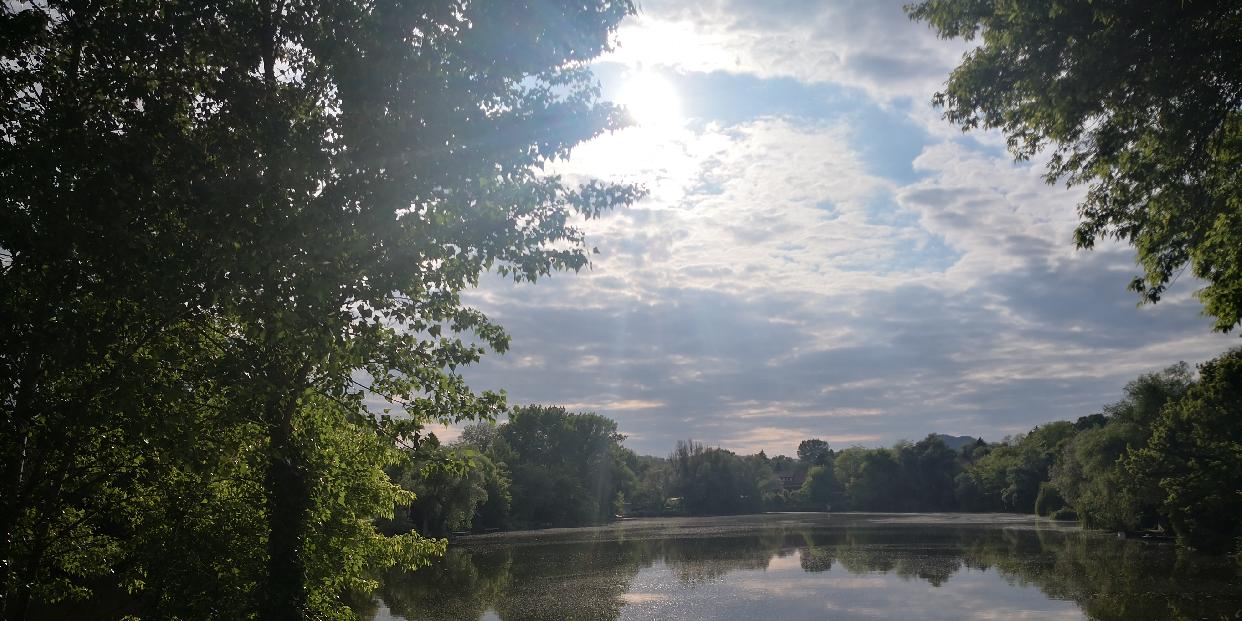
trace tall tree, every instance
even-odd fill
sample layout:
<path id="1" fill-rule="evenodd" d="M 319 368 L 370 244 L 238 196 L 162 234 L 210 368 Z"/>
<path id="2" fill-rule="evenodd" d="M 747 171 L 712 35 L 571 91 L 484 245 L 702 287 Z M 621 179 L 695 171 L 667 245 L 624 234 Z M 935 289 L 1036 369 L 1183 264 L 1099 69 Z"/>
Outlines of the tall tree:
<path id="1" fill-rule="evenodd" d="M 401 438 L 425 421 L 492 417 L 502 406 L 501 395 L 471 393 L 455 369 L 507 344 L 502 330 L 459 298 L 488 269 L 521 281 L 587 264 L 583 234 L 569 223 L 574 214 L 590 217 L 637 197 L 637 189 L 591 182 L 572 187 L 545 167 L 581 141 L 624 122 L 619 110 L 597 102 L 598 90 L 584 63 L 607 48 L 611 31 L 633 7 L 625 0 L 527 4 L 496 0 L 309 2 L 296 0 L 116 3 L 52 1 L 3 4 L 0 129 L 1 245 L 5 312 L 3 475 L 5 590 L 29 591 L 7 571 L 17 549 L 36 558 L 52 553 L 17 522 L 35 524 L 101 489 L 130 490 L 129 469 L 106 466 L 91 474 L 71 464 L 78 440 L 114 428 L 131 432 L 105 447 L 131 463 L 144 463 L 142 436 L 161 429 L 150 423 L 157 395 L 221 384 L 219 408 L 256 427 L 260 441 L 238 445 L 259 455 L 254 475 L 264 501 L 246 506 L 262 517 L 266 567 L 256 604 L 267 619 L 299 619 L 325 605 L 307 586 L 323 542 L 313 531 L 320 511 L 340 492 L 323 478 L 381 472 L 387 458 L 369 450 L 327 451 L 350 437 Z M 411 417 L 405 424 L 374 420 L 361 404 L 367 390 L 387 396 Z M 206 362 L 207 378 L 143 375 L 145 367 L 178 359 Z M 170 342 L 181 328 L 193 335 L 176 337 L 180 353 L 152 354 L 150 343 Z M 19 619 L 28 594 L 5 600 L 5 614 Z M 344 506 L 358 523 L 370 502 Z M 98 512 L 77 508 L 84 524 L 98 523 Z M 49 483 L 30 493 L 35 478 Z"/>
<path id="2" fill-rule="evenodd" d="M 801 441 L 797 450 L 798 459 L 809 465 L 823 465 L 832 459 L 833 455 L 828 442 L 816 438 Z"/>
<path id="3" fill-rule="evenodd" d="M 980 45 L 966 55 L 934 102 L 945 107 L 945 118 L 966 128 L 998 128 L 1004 132 L 1013 155 L 1022 160 L 1050 150 L 1047 181 L 1088 185 L 1087 196 L 1078 208 L 1082 218 L 1076 237 L 1078 246 L 1089 248 L 1106 235 L 1127 241 L 1136 248 L 1143 273 L 1130 287 L 1154 303 L 1188 263 L 1193 274 L 1208 284 L 1198 293 L 1218 330 L 1229 330 L 1242 322 L 1242 174 L 1242 37 L 1242 7 L 1234 0 L 1095 2 L 1088 0 L 1042 0 L 1034 2 L 1004 2 L 997 0 L 922 0 L 908 7 L 911 17 L 928 22 L 943 37 L 979 38 Z"/>

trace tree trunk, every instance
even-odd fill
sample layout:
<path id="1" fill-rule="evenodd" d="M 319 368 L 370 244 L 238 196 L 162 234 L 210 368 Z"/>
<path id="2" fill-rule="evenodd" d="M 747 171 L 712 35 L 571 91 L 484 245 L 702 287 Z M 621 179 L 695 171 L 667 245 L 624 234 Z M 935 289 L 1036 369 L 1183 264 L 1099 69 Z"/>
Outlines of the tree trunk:
<path id="1" fill-rule="evenodd" d="M 30 564 L 29 558 L 25 563 L 17 557 L 19 548 L 17 539 L 20 535 L 17 528 L 28 494 L 27 482 L 33 477 L 27 455 L 30 436 L 28 425 L 23 424 L 25 419 L 30 417 L 31 386 L 34 381 L 34 373 L 27 366 L 23 372 L 14 401 L 14 407 L 6 413 L 10 418 L 4 426 L 4 433 L 9 434 L 12 453 L 0 469 L 0 525 L 0 617 L 6 621 L 21 621 L 25 619 L 31 599 L 33 585 L 26 577 L 24 568 Z M 38 550 L 42 546 L 32 546 Z"/>
<path id="2" fill-rule="evenodd" d="M 297 405 L 296 395 L 291 390 L 284 398 L 274 401 L 265 412 L 270 436 L 266 482 L 268 519 L 267 566 L 267 590 L 261 593 L 260 618 L 266 621 L 303 621 L 307 613 L 306 574 L 304 546 L 311 493 L 305 460 L 293 434 L 293 420 Z"/>
<path id="3" fill-rule="evenodd" d="M 19 586 L 17 576 L 17 561 L 13 555 L 18 509 L 19 474 L 21 470 L 20 456 L 15 456 L 11 463 L 6 463 L 0 467 L 0 504 L 0 618 L 10 621 L 23 618 L 16 613 Z"/>

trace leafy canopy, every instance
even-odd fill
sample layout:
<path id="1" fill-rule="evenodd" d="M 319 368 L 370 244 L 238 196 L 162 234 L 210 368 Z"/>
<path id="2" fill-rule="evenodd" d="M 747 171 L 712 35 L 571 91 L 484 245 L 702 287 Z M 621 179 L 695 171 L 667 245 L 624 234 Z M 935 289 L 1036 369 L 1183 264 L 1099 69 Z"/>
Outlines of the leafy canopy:
<path id="1" fill-rule="evenodd" d="M 993 128 L 1002 130 L 1015 157 L 1026 160 L 1048 150 L 1047 180 L 1088 185 L 1075 241 L 1088 249 L 1104 236 L 1123 240 L 1135 246 L 1143 274 L 1131 282 L 1132 289 L 1154 303 L 1186 267 L 1208 284 L 1198 293 L 1217 330 L 1228 331 L 1242 320 L 1242 124 L 1242 5 L 1233 0 L 1141 1 L 1041 0 L 1020 3 L 1000 0 L 922 0 L 906 7 L 912 18 L 927 22 L 944 38 L 978 39 L 980 46 L 966 54 L 934 101 L 945 108 L 945 117 L 965 129 Z"/>
<path id="2" fill-rule="evenodd" d="M 524 3 L 496 0 L 313 2 L 302 0 L 84 2 L 47 0 L 4 4 L 0 11 L 0 339 L 0 550 L 6 618 L 22 618 L 31 600 L 85 599 L 100 581 L 152 603 L 142 611 L 157 617 L 340 616 L 339 591 L 359 584 L 370 563 L 422 562 L 443 545 L 410 537 L 402 550 L 381 550 L 369 521 L 410 497 L 383 475 L 400 456 L 393 442 L 416 443 L 423 423 L 492 417 L 503 409 L 503 394 L 471 392 L 458 369 L 508 344 L 503 330 L 460 299 L 489 270 L 524 282 L 588 264 L 585 239 L 574 223 L 635 199 L 638 188 L 562 179 L 548 168 L 578 143 L 625 123 L 621 110 L 602 102 L 586 63 L 608 48 L 617 23 L 634 9 L 626 0 Z M 369 391 L 388 398 L 409 417 L 376 421 L 363 405 Z M 195 558 L 172 572 L 167 564 Z"/>

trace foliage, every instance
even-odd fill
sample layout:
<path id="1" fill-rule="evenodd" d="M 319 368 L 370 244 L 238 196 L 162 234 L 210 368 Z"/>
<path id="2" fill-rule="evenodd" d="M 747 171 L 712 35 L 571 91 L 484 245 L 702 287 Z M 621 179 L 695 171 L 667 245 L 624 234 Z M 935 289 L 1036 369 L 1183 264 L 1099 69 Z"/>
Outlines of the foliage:
<path id="1" fill-rule="evenodd" d="M 1056 512 L 1066 507 L 1065 501 L 1057 487 L 1049 482 L 1041 482 L 1034 506 L 1034 514 L 1042 516 L 1051 516 Z"/>
<path id="2" fill-rule="evenodd" d="M 758 465 L 724 449 L 708 447 L 693 441 L 679 441 L 669 459 L 673 470 L 673 489 L 687 511 L 696 515 L 711 515 L 760 512 L 763 508 L 763 494 L 759 481 L 770 477 L 770 470 L 766 473 L 761 473 Z"/>
<path id="3" fill-rule="evenodd" d="M 1124 462 L 1129 455 L 1147 445 L 1153 424 L 1166 404 L 1182 397 L 1192 382 L 1188 366 L 1181 362 L 1158 373 L 1145 374 L 1127 384 L 1124 399 L 1105 407 L 1103 413 L 1080 419 L 1078 434 L 1066 445 L 1050 473 L 1050 481 L 1083 522 L 1089 526 L 1119 530 L 1128 530 L 1156 525 L 1160 518 L 1158 514 L 1159 490 L 1150 479 L 1132 476 L 1124 470 Z"/>
<path id="4" fill-rule="evenodd" d="M 808 470 L 806 478 L 799 492 L 802 500 L 809 505 L 820 508 L 829 508 L 839 494 L 836 481 L 830 464 L 818 466 L 813 466 Z"/>
<path id="5" fill-rule="evenodd" d="M 1180 398 L 1163 409 L 1153 428 L 1149 445 L 1134 453 L 1127 462 L 1127 472 L 1134 476 L 1155 481 L 1164 494 L 1159 509 L 1168 519 L 1179 538 L 1188 544 L 1210 550 L 1242 549 L 1238 547 L 1242 530 L 1242 417 L 1242 349 L 1235 349 L 1200 366 L 1200 379 Z"/>
<path id="6" fill-rule="evenodd" d="M 470 525 L 477 529 L 493 530 L 507 527 L 512 503 L 511 484 L 508 468 L 497 453 L 504 445 L 499 429 L 491 420 L 467 425 L 455 443 L 458 446 L 471 449 L 485 458 L 471 463 L 483 469 L 483 482 L 486 498 L 481 505 L 476 507 L 474 519 Z"/>
<path id="7" fill-rule="evenodd" d="M 941 438 L 933 434 L 912 445 L 904 444 L 896 447 L 896 457 L 902 471 L 904 502 L 900 504 L 902 510 L 917 511 L 945 511 L 955 509 L 955 478 L 960 470 L 959 455 L 947 447 Z"/>
<path id="8" fill-rule="evenodd" d="M 1237 173 L 1242 157 L 1242 17 L 1234 0 L 1099 2 L 1059 0 L 1014 3 L 991 0 L 921 0 L 907 8 L 912 18 L 928 22 L 943 37 L 979 38 L 979 46 L 966 54 L 934 101 L 945 108 L 945 118 L 965 128 L 997 128 L 1003 131 L 1016 158 L 1028 159 L 1050 150 L 1046 179 L 1088 185 L 1076 237 L 1079 247 L 1091 247 L 1102 237 L 1120 238 L 1135 246 L 1144 273 L 1130 284 L 1146 300 L 1156 302 L 1186 265 L 1208 284 L 1198 293 L 1218 330 L 1229 330 L 1242 322 L 1242 179 Z"/>
<path id="9" fill-rule="evenodd" d="M 462 430 L 457 442 L 463 445 L 471 447 L 484 454 L 492 456 L 497 448 L 500 435 L 499 429 L 492 420 L 465 425 Z"/>
<path id="10" fill-rule="evenodd" d="M 792 458 L 784 455 L 778 455 L 769 459 L 769 464 L 772 469 L 777 472 L 792 472 L 798 469 L 800 465 L 805 466 Z"/>
<path id="11" fill-rule="evenodd" d="M 833 458 L 833 454 L 827 442 L 818 438 L 801 441 L 797 450 L 798 459 L 805 463 L 813 465 L 824 465 Z"/>
<path id="12" fill-rule="evenodd" d="M 1049 471 L 1065 445 L 1073 436 L 1076 430 L 1073 424 L 1061 421 L 1036 427 L 1026 434 L 1011 438 L 993 447 L 982 457 L 971 463 L 955 481 L 959 494 L 971 510 L 995 511 L 999 510 L 1032 513 L 1041 482 L 1048 480 Z"/>
<path id="13" fill-rule="evenodd" d="M 302 425 L 298 431 L 300 443 L 318 448 L 309 454 L 308 468 L 314 482 L 309 503 L 309 522 L 318 526 L 309 530 L 303 544 L 307 547 L 306 588 L 309 608 L 322 618 L 352 619 L 352 615 L 340 596 L 346 592 L 372 592 L 378 585 L 374 577 L 376 569 L 396 566 L 411 569 L 422 567 L 444 552 L 445 541 L 426 538 L 413 533 L 389 536 L 379 533 L 373 525 L 373 517 L 393 518 L 393 505 L 410 502 L 411 496 L 389 477 L 384 467 L 402 462 L 404 457 L 386 436 L 374 433 L 368 425 L 342 421 L 338 408 L 321 398 L 311 398 L 303 408 Z"/>
<path id="14" fill-rule="evenodd" d="M 625 462 L 625 455 L 620 444 L 625 437 L 618 433 L 615 421 L 592 413 L 573 414 L 560 407 L 525 406 L 513 409 L 508 422 L 500 427 L 500 437 L 505 444 L 496 453 L 511 471 L 513 500 L 511 518 L 516 523 L 530 525 L 574 525 L 595 523 L 611 519 L 634 485 L 634 475 Z"/>
<path id="15" fill-rule="evenodd" d="M 413 494 L 413 499 L 399 505 L 396 518 L 385 529 L 402 533 L 414 530 L 425 536 L 443 536 L 453 532 L 472 529 L 477 514 L 483 523 L 500 523 L 507 514 L 511 498 L 508 477 L 503 465 L 494 463 L 488 456 L 464 444 L 442 447 L 436 442 L 426 442 L 411 451 L 410 458 L 391 474 L 395 482 Z"/>
<path id="16" fill-rule="evenodd" d="M 1134 530 L 1145 518 L 1133 479 L 1121 468 L 1121 461 L 1132 447 L 1141 447 L 1145 442 L 1144 435 L 1138 426 L 1123 422 L 1115 422 L 1105 427 L 1092 428 L 1079 433 L 1065 448 L 1057 464 L 1050 473 L 1052 484 L 1067 504 L 1074 508 L 1084 523 L 1090 526 L 1118 530 Z M 1053 510 L 1059 507 L 1053 506 L 1048 509 Z"/>
<path id="17" fill-rule="evenodd" d="M 1072 520 L 1076 521 L 1080 519 L 1077 513 L 1071 507 L 1062 507 L 1049 513 L 1047 517 L 1053 520 L 1065 520 L 1067 521 Z"/>
<path id="18" fill-rule="evenodd" d="M 585 63 L 609 47 L 611 32 L 633 6 L 623 0 L 543 4 L 538 12 L 509 2 L 166 2 L 86 3 L 53 1 L 7 4 L 0 11 L 0 162 L 1 334 L 0 537 L 5 617 L 23 619 L 33 598 L 48 603 L 114 590 L 157 616 L 300 618 L 340 614 L 338 591 L 356 586 L 361 565 L 424 561 L 442 545 L 416 536 L 378 540 L 369 524 L 403 494 L 382 477 L 394 442 L 417 443 L 422 423 L 492 417 L 502 410 L 502 395 L 470 392 L 458 369 L 507 344 L 503 331 L 459 298 L 487 269 L 523 281 L 587 265 L 586 242 L 569 218 L 594 215 L 639 196 L 636 188 L 595 183 L 572 186 L 544 169 L 578 143 L 625 122 L 619 109 L 597 103 L 598 89 Z M 376 421 L 362 405 L 367 391 L 387 397 L 409 418 Z M 199 560 L 171 570 L 187 541 Z"/>
<path id="19" fill-rule="evenodd" d="M 841 487 L 848 506 L 856 510 L 890 511 L 896 509 L 901 493 L 899 487 L 900 467 L 889 449 L 866 450 L 860 447 L 852 447 L 838 453 L 834 465 L 834 472 Z"/>
<path id="20" fill-rule="evenodd" d="M 627 513 L 637 515 L 660 515 L 666 512 L 669 499 L 673 496 L 673 471 L 669 460 L 651 456 L 635 456 L 633 468 L 636 478 L 635 488 L 629 497 L 630 507 Z"/>

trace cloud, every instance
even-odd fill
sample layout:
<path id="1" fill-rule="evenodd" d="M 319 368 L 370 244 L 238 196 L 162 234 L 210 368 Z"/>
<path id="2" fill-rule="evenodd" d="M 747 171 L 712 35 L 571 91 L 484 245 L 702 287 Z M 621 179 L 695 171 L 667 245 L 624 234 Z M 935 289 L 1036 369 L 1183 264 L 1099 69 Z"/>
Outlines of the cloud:
<path id="1" fill-rule="evenodd" d="M 861 88 L 883 103 L 903 97 L 924 101 L 940 86 L 968 46 L 938 40 L 927 26 L 909 20 L 902 9 L 903 1 L 881 0 L 750 2 L 739 0 L 688 2 L 677 0 L 641 2 L 639 16 L 623 25 L 618 36 L 620 47 L 606 59 L 635 66 L 664 66 L 687 72 L 725 71 L 751 74 L 766 78 L 788 77 L 807 82 L 830 82 Z"/>
<path id="2" fill-rule="evenodd" d="M 784 427 L 758 427 L 737 431 L 723 438 L 721 443 L 735 451 L 744 454 L 753 454 L 765 449 L 770 450 L 774 447 L 795 447 L 803 440 L 813 437 L 820 438 L 839 448 L 864 443 L 873 443 L 881 439 L 880 435 L 866 434 L 817 434 L 810 430 Z M 793 451 L 787 451 L 792 455 Z"/>
<path id="3" fill-rule="evenodd" d="M 758 293 L 771 289 L 820 291 L 825 283 L 847 288 L 861 270 L 901 261 L 926 248 L 932 238 L 912 225 L 887 222 L 893 215 L 893 183 L 869 172 L 861 155 L 851 148 L 852 129 L 843 123 L 765 117 L 727 127 L 712 125 L 655 139 L 620 132 L 587 146 L 562 170 L 567 174 L 601 177 L 613 180 L 646 179 L 652 198 L 591 227 L 593 236 L 609 240 L 596 264 L 597 272 L 623 286 L 627 294 L 669 286 L 706 286 Z"/>
<path id="4" fill-rule="evenodd" d="M 1082 253 L 1071 246 L 1081 190 L 1045 185 L 1040 161 L 1014 165 L 991 134 L 969 140 L 936 118 L 925 97 L 947 74 L 964 47 L 935 39 L 924 26 L 907 21 L 898 2 L 645 2 L 642 16 L 627 23 L 607 77 L 615 82 L 641 67 L 665 67 L 679 88 L 706 88 L 681 126 L 619 130 L 582 146 L 555 170 L 571 179 L 593 177 L 645 183 L 652 194 L 637 206 L 582 224 L 601 251 L 587 273 L 555 276 L 532 288 L 489 278 L 467 297 L 512 333 L 510 354 L 489 357 L 466 373 L 476 388 L 507 389 L 511 402 L 559 404 L 612 416 L 638 452 L 664 455 L 680 437 L 736 450 L 792 454 L 800 440 L 820 436 L 836 446 L 887 444 L 936 432 L 999 438 L 1047 421 L 1080 417 L 1119 397 L 1121 387 L 1134 376 L 1182 360 L 1201 362 L 1237 341 L 1212 332 L 1193 296 L 1195 281 L 1181 282 L 1160 305 L 1139 307 L 1125 285 L 1135 270 L 1132 251 L 1117 244 Z"/>
<path id="5" fill-rule="evenodd" d="M 558 404 L 570 410 L 585 411 L 605 410 L 613 412 L 622 411 L 649 410 L 665 407 L 665 403 L 661 401 L 632 399 L 603 401 L 588 403 L 564 403 Z"/>
<path id="6" fill-rule="evenodd" d="M 677 438 L 692 438 L 743 452 L 792 453 L 799 440 L 821 436 L 837 446 L 859 443 L 875 445 L 942 432 L 999 438 L 1045 421 L 1086 415 L 1119 396 L 1119 388 L 1134 375 L 1183 359 L 1201 360 L 1224 348 L 1228 337 L 1211 334 L 1192 300 L 1139 308 L 1124 287 L 1132 255 L 1120 248 L 1078 253 L 1068 244 L 1077 193 L 1045 185 L 1035 168 L 1014 165 L 955 142 L 928 145 L 912 162 L 923 176 L 905 185 L 874 175 L 855 149 L 851 126 L 824 121 L 761 117 L 729 126 L 703 125 L 643 146 L 676 151 L 673 157 L 634 158 L 636 170 L 587 159 L 574 162 L 574 174 L 652 174 L 652 199 L 588 225 L 603 253 L 588 274 L 554 278 L 530 288 L 489 281 L 471 299 L 502 322 L 513 334 L 512 354 L 488 359 L 470 374 L 480 388 L 507 388 L 513 402 L 557 403 L 612 416 L 638 451 L 663 455 Z M 591 148 L 608 152 L 606 138 Z"/>

